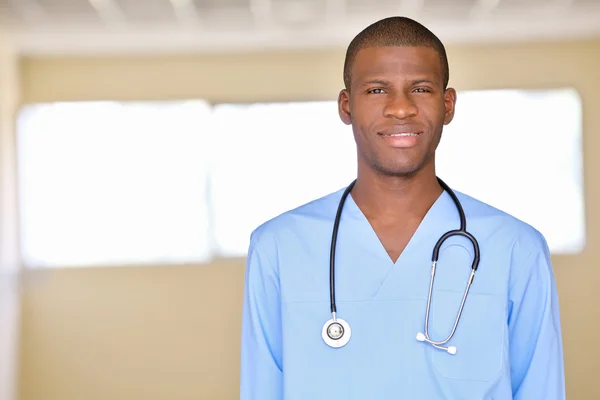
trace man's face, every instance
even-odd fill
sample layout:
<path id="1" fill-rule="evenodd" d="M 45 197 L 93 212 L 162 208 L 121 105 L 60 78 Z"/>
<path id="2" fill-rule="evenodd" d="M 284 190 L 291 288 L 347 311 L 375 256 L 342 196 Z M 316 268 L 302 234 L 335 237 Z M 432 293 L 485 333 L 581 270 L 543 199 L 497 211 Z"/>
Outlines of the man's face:
<path id="1" fill-rule="evenodd" d="M 350 91 L 342 90 L 338 100 L 340 116 L 344 123 L 352 125 L 358 151 L 359 168 L 367 167 L 380 174 L 398 176 L 412 175 L 426 166 L 433 166 L 435 151 L 439 143 L 444 125 L 450 123 L 453 117 L 457 93 L 452 89 L 444 90 L 440 59 L 436 50 L 426 47 L 373 47 L 361 49 L 355 57 L 352 67 L 352 79 Z"/>

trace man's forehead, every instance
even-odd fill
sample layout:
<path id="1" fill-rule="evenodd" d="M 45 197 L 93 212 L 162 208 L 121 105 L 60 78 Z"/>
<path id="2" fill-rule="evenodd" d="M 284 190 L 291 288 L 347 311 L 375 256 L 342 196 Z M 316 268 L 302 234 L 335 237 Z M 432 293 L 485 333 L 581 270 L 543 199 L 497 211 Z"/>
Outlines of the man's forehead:
<path id="1" fill-rule="evenodd" d="M 355 56 L 355 61 L 360 61 L 363 63 L 371 61 L 374 65 L 376 61 L 398 62 L 399 61 L 420 61 L 424 63 L 438 64 L 439 60 L 439 55 L 435 49 L 425 46 L 368 46 L 359 49 Z"/>
<path id="2" fill-rule="evenodd" d="M 439 56 L 435 50 L 431 48 L 423 46 L 373 46 L 360 49 L 355 58 L 353 68 L 353 74 L 357 75 L 383 73 L 396 71 L 406 73 L 436 74 L 441 74 L 441 65 Z"/>

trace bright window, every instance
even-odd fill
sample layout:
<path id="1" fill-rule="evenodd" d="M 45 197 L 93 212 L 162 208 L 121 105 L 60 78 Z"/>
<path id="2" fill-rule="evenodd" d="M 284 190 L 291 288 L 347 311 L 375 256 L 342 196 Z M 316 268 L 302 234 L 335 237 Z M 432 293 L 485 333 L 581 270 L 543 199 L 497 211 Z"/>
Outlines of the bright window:
<path id="1" fill-rule="evenodd" d="M 281 213 L 346 186 L 356 175 L 356 148 L 351 128 L 340 122 L 335 101 L 237 105 L 233 104 L 210 105 L 201 101 L 157 103 L 119 103 L 111 102 L 42 104 L 27 107 L 21 114 L 18 129 L 18 143 L 22 255 L 27 266 L 63 266 L 182 263 L 203 262 L 215 257 L 245 256 L 251 231 L 259 224 Z M 585 244 L 584 202 L 582 176 L 581 107 L 579 96 L 573 90 L 502 90 L 459 92 L 455 121 L 445 128 L 438 154 L 438 174 L 457 190 L 465 192 L 530 223 L 545 235 L 553 253 L 579 253 Z"/>
<path id="2" fill-rule="evenodd" d="M 207 198 L 207 153 L 211 150 L 208 141 L 210 130 L 210 108 L 204 102 L 127 104 L 102 102 L 98 103 L 72 103 L 28 106 L 22 113 L 18 127 L 18 144 L 22 255 L 26 265 L 41 266 L 60 266 L 197 262 L 207 260 L 210 256 Z"/>
<path id="3" fill-rule="evenodd" d="M 582 110 L 579 96 L 573 89 L 558 90 L 504 90 L 459 92 L 455 119 L 446 127 L 438 155 L 438 173 L 452 187 L 499 208 L 532 225 L 545 235 L 552 253 L 579 253 L 585 245 L 585 227 L 582 155 Z"/>
<path id="4" fill-rule="evenodd" d="M 350 183 L 356 174 L 356 151 L 351 129 L 339 120 L 336 102 L 297 103 L 240 105 L 219 105 L 214 108 L 215 128 L 217 139 L 211 171 L 211 191 L 215 225 L 216 250 L 223 256 L 244 255 L 248 248 L 250 231 L 264 221 L 290 209 L 341 188 Z"/>

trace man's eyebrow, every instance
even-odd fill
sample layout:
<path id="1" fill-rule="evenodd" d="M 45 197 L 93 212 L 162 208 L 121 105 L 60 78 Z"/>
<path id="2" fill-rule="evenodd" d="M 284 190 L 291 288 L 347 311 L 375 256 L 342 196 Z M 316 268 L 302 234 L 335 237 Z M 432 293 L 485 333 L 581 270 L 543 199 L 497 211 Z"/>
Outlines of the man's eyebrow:
<path id="1" fill-rule="evenodd" d="M 380 85 L 390 85 L 390 81 L 385 79 L 378 78 L 374 78 L 361 83 L 359 86 L 366 86 L 375 84 Z M 438 84 L 439 83 L 435 80 L 430 79 L 426 78 L 420 78 L 410 81 L 411 85 L 416 85 L 426 83 L 434 85 Z"/>
<path id="2" fill-rule="evenodd" d="M 423 83 L 426 83 L 435 84 L 436 82 L 430 79 L 422 78 L 424 79 L 416 79 L 412 81 L 412 84 L 415 85 Z"/>
<path id="3" fill-rule="evenodd" d="M 365 86 L 375 84 L 384 85 L 388 85 L 391 83 L 387 80 L 383 79 L 379 79 L 375 78 L 377 79 L 370 79 L 360 84 L 360 86 Z"/>

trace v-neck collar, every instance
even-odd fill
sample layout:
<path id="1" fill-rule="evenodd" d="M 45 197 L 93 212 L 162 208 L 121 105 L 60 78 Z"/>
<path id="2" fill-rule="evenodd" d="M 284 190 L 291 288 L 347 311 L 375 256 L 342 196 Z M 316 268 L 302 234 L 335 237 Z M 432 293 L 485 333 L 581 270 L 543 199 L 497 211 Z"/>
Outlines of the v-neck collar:
<path id="1" fill-rule="evenodd" d="M 419 247 L 419 242 L 424 238 L 434 233 L 436 225 L 435 221 L 438 221 L 446 215 L 450 208 L 456 208 L 449 194 L 444 190 L 429 209 L 421 221 L 397 260 L 393 262 L 375 231 L 366 216 L 358 206 L 351 194 L 347 196 L 344 212 L 351 218 L 359 222 L 366 232 L 370 242 L 379 248 L 376 251 L 391 267 L 399 265 L 406 259 L 410 257 L 410 253 Z"/>
<path id="2" fill-rule="evenodd" d="M 433 247 L 441 235 L 458 221 L 456 208 L 449 194 L 445 190 L 429 209 L 401 254 L 394 264 L 368 220 L 351 196 L 347 197 L 343 208 L 336 245 L 338 249 L 336 256 L 336 295 L 340 303 L 346 301 L 368 301 L 378 298 L 394 280 L 394 276 L 409 274 L 416 272 L 413 267 L 421 264 L 417 260 L 425 259 L 430 261 Z M 427 254 L 421 253 L 426 249 Z"/>

